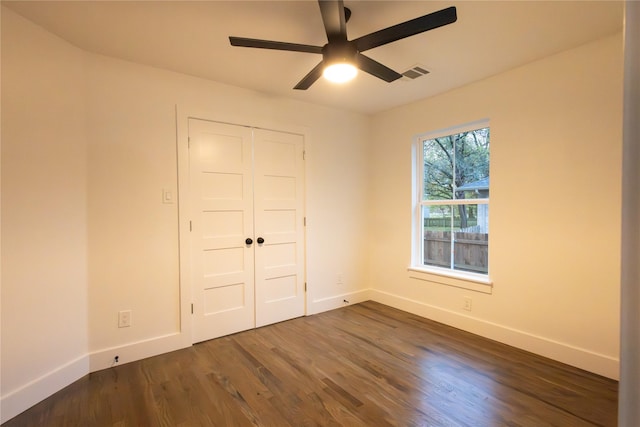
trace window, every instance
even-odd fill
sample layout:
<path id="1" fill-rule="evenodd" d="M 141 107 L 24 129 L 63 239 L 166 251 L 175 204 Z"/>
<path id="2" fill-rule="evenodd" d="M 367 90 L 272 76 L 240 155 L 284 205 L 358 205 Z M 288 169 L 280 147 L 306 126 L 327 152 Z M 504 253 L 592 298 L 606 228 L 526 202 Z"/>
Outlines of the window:
<path id="1" fill-rule="evenodd" d="M 489 207 L 490 135 L 488 120 L 428 134 L 418 138 L 416 145 L 415 187 L 413 256 L 412 267 L 442 274 L 454 273 L 454 277 L 484 277 L 488 274 L 489 224 Z"/>

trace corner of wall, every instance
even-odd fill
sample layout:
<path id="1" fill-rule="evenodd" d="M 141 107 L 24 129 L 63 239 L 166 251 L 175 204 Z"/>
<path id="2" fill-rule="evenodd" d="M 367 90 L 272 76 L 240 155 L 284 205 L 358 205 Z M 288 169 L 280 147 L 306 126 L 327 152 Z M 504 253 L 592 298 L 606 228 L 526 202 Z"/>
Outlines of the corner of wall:
<path id="1" fill-rule="evenodd" d="M 366 301 L 370 299 L 370 289 L 363 289 L 355 291 L 313 300 L 308 303 L 307 311 L 307 315 L 319 314 L 319 313 L 323 312 Z"/>
<path id="2" fill-rule="evenodd" d="M 71 384 L 89 373 L 89 355 L 84 355 L 35 379 L 17 389 L 12 391 L 1 397 L 0 410 L 0 423 L 4 423 L 14 417 L 28 409 L 32 406 Z"/>
<path id="3" fill-rule="evenodd" d="M 118 356 L 118 365 L 127 363 L 166 353 L 188 347 L 192 345 L 189 334 L 178 332 L 148 339 L 91 352 L 89 355 L 89 368 L 90 372 L 106 369 L 116 365 L 114 358 Z"/>

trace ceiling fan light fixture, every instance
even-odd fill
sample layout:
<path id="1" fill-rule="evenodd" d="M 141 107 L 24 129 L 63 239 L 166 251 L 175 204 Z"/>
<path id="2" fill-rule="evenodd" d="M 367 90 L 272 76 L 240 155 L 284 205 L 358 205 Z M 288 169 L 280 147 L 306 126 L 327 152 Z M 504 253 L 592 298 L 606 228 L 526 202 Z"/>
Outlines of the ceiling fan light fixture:
<path id="1" fill-rule="evenodd" d="M 342 63 L 334 63 L 329 65 L 324 68 L 323 75 L 324 78 L 334 83 L 345 83 L 351 80 L 356 77 L 357 73 L 357 68 L 353 64 L 346 62 Z"/>
<path id="2" fill-rule="evenodd" d="M 456 6 L 453 6 L 376 31 L 349 41 L 347 35 L 346 23 L 351 15 L 351 11 L 344 7 L 344 0 L 317 0 L 320 9 L 328 43 L 321 47 L 313 45 L 230 36 L 229 40 L 232 46 L 279 50 L 310 53 L 323 55 L 323 60 L 301 79 L 293 89 L 298 90 L 306 90 L 323 75 L 330 80 L 344 83 L 354 78 L 359 69 L 389 83 L 402 78 L 403 75 L 361 53 L 362 52 L 453 23 L 457 20 Z M 417 70 L 422 75 L 429 71 L 424 72 Z"/>
<path id="3" fill-rule="evenodd" d="M 323 61 L 324 65 L 323 74 L 324 78 L 334 83 L 345 83 L 353 79 L 357 74 L 358 69 L 356 66 L 356 57 L 358 53 L 354 44 L 345 40 L 327 44 L 323 48 Z"/>

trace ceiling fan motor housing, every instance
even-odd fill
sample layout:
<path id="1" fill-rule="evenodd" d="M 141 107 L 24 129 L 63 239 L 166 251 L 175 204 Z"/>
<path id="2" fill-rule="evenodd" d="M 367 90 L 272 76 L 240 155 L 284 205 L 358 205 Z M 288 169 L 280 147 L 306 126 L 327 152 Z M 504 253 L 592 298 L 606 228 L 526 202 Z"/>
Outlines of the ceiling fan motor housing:
<path id="1" fill-rule="evenodd" d="M 327 65 L 338 63 L 344 63 L 355 64 L 356 60 L 356 56 L 358 52 L 355 43 L 346 40 L 343 42 L 334 42 L 327 44 L 322 48 L 323 60 L 324 64 Z"/>

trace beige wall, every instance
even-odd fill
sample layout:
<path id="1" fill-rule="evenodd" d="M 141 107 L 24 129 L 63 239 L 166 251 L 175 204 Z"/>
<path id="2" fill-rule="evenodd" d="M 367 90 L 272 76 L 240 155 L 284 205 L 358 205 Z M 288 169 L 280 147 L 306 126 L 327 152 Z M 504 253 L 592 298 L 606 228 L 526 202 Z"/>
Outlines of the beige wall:
<path id="1" fill-rule="evenodd" d="M 67 383 L 66 376 L 73 378 L 85 374 L 89 366 L 85 357 L 88 349 L 87 298 L 87 169 L 84 119 L 83 56 L 81 52 L 15 15 L 3 9 L 2 18 L 2 242 L 1 372 L 2 414 L 26 401 L 22 391 L 32 381 L 40 383 L 31 396 L 36 399 L 45 397 Z"/>
<path id="2" fill-rule="evenodd" d="M 622 41 L 617 35 L 553 56 L 433 98 L 376 115 L 373 121 L 370 176 L 371 228 L 377 231 L 370 242 L 369 281 L 375 299 L 490 337 L 613 377 L 617 377 L 619 344 L 619 291 L 621 175 L 622 67 Z M 490 277 L 495 284 L 491 295 L 409 278 L 406 270 L 410 263 L 411 173 L 411 143 L 414 135 L 482 119 L 491 119 Z M 464 296 L 473 299 L 473 312 L 462 311 Z"/>

